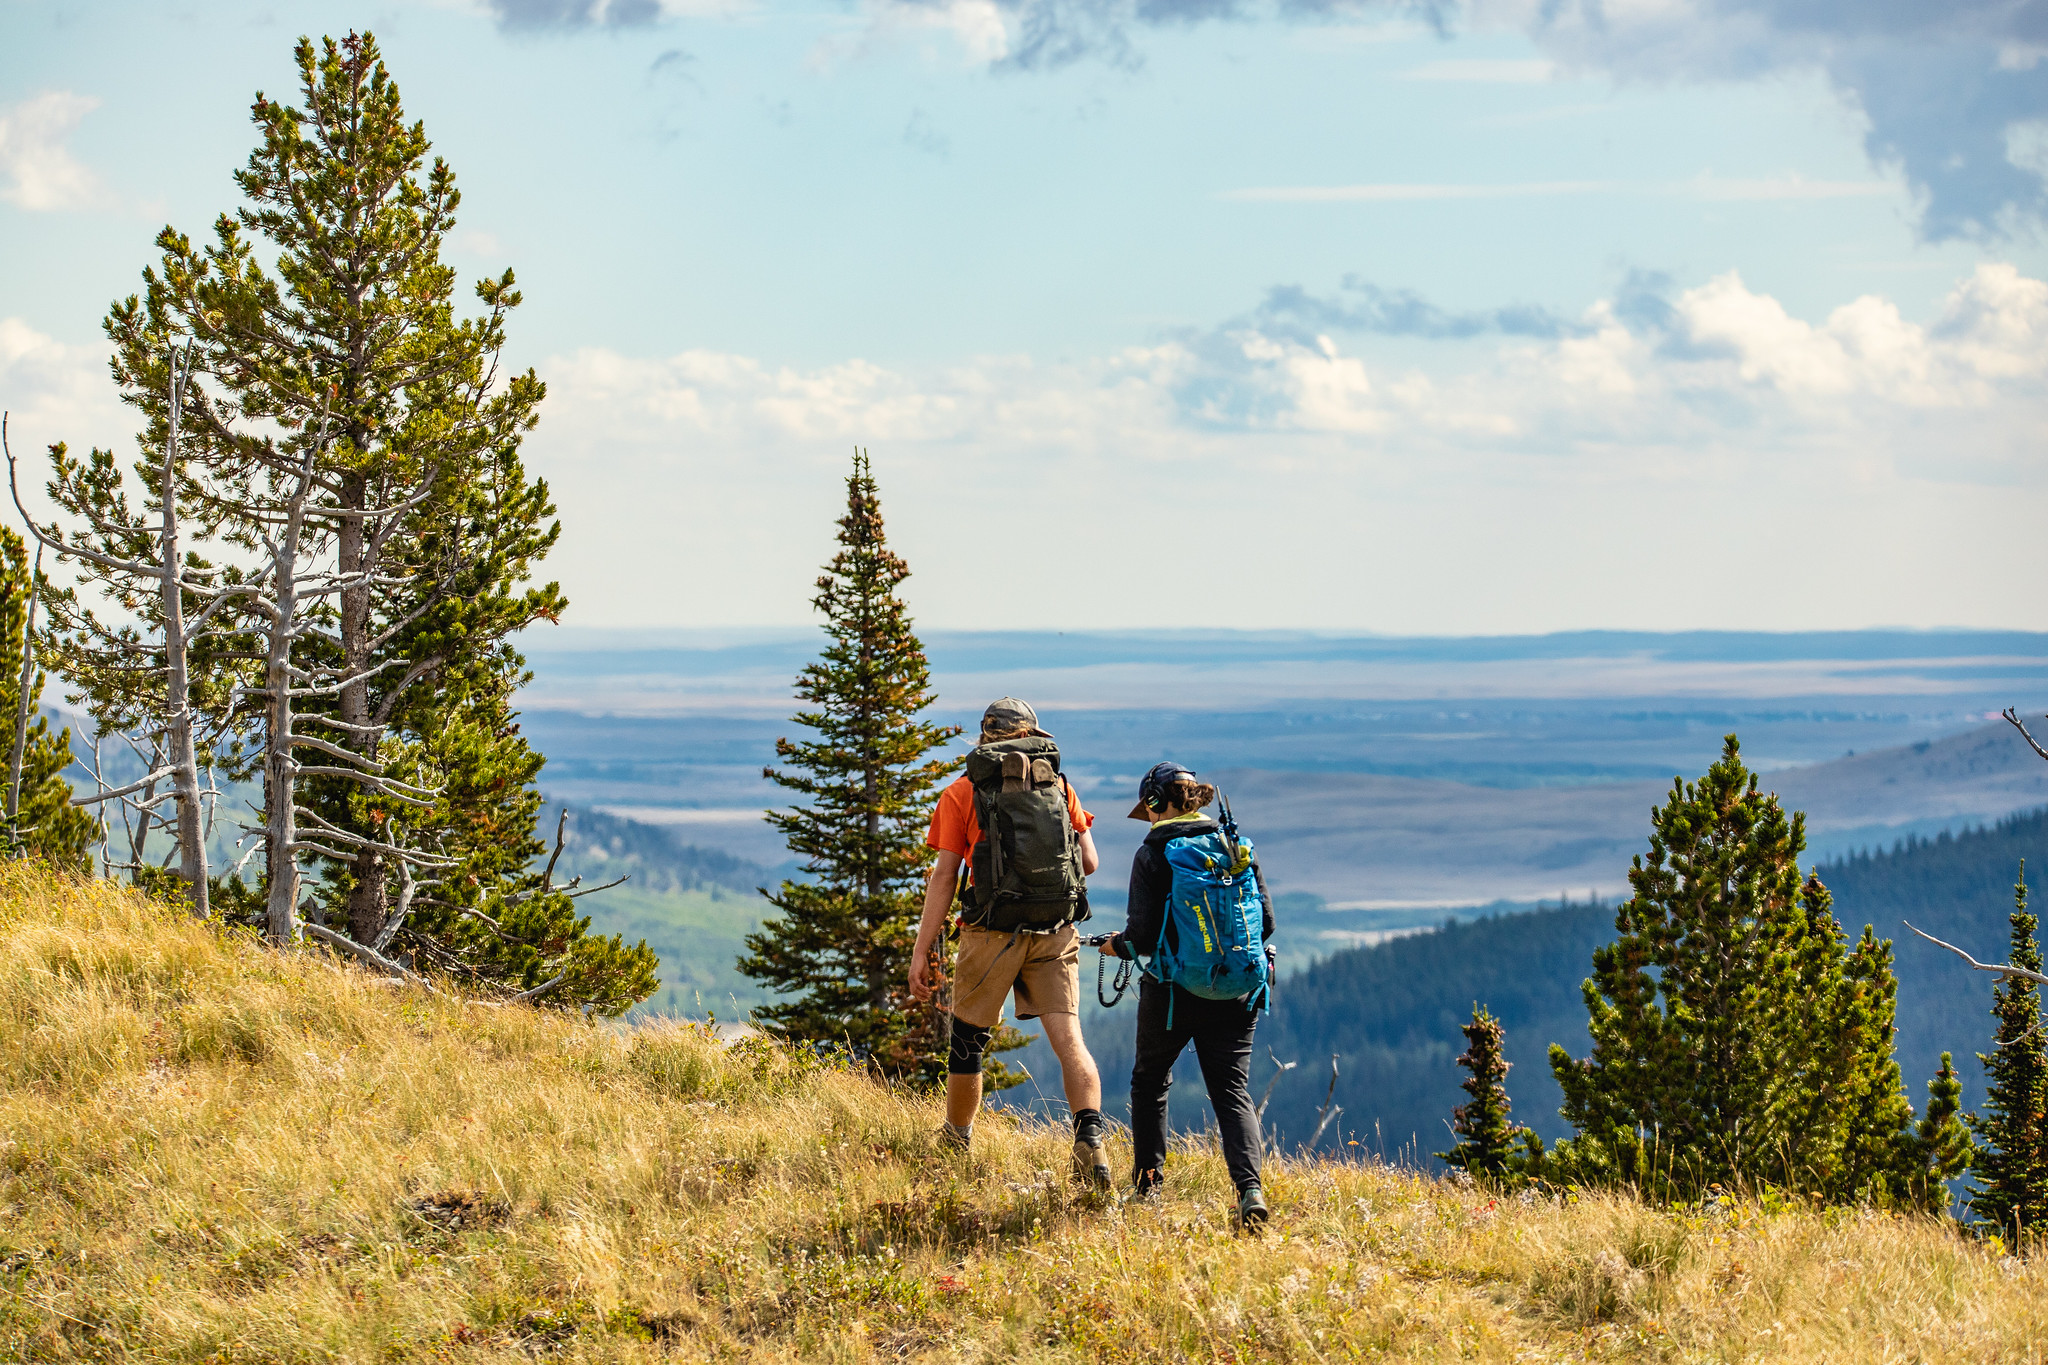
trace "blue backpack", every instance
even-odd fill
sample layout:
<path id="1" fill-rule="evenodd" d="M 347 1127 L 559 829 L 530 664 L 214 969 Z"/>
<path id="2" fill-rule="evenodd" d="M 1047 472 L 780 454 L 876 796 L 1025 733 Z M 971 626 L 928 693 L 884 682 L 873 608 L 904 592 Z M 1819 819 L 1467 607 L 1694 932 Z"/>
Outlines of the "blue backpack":
<path id="1" fill-rule="evenodd" d="M 1169 840 L 1164 849 L 1172 878 L 1164 926 L 1148 969 L 1155 978 L 1206 999 L 1227 1000 L 1248 997 L 1247 1004 L 1255 1010 L 1270 1004 L 1271 987 L 1263 940 L 1263 903 L 1253 865 L 1253 844 L 1248 838 L 1236 837 L 1233 821 L 1215 832 Z"/>

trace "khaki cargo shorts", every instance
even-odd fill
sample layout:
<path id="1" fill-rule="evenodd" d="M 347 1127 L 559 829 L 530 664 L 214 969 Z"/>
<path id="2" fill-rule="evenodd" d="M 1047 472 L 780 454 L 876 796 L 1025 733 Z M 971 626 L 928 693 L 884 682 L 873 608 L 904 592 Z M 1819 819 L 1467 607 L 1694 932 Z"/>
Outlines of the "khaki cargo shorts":
<path id="1" fill-rule="evenodd" d="M 992 1028 L 1002 1021 L 1005 1000 L 1014 986 L 1018 1020 L 1027 1020 L 1049 1014 L 1077 1014 L 1080 1000 L 1079 966 L 1080 948 L 1078 931 L 1071 923 L 1051 933 L 1011 933 L 961 926 L 954 969 L 953 1013 L 957 1019 L 973 1027 Z"/>

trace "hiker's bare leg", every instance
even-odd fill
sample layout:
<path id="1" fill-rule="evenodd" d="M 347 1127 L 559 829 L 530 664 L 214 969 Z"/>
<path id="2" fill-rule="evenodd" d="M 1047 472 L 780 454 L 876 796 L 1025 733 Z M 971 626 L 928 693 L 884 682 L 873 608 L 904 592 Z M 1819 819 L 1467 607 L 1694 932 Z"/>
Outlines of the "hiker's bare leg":
<path id="1" fill-rule="evenodd" d="M 1077 1015 L 1062 1013 L 1042 1016 L 1041 1023 L 1048 1041 L 1061 1065 L 1064 1091 L 1071 1111 L 1099 1110 L 1101 1105 L 1101 1082 L 1096 1063 L 1084 1044 Z"/>
<path id="2" fill-rule="evenodd" d="M 977 1113 L 982 1095 L 982 1076 L 978 1073 L 971 1075 L 948 1075 L 946 1090 L 946 1119 L 957 1128 L 965 1128 L 972 1123 Z"/>

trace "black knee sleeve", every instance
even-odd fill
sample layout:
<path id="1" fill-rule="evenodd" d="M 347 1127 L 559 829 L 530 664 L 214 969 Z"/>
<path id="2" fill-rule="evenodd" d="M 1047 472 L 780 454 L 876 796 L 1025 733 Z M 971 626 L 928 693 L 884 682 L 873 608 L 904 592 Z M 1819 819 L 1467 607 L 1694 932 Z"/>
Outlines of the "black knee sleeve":
<path id="1" fill-rule="evenodd" d="M 992 1034 L 992 1028 L 971 1026 L 956 1019 L 952 1023 L 949 1056 L 949 1075 L 979 1075 L 982 1069 L 982 1054 Z"/>

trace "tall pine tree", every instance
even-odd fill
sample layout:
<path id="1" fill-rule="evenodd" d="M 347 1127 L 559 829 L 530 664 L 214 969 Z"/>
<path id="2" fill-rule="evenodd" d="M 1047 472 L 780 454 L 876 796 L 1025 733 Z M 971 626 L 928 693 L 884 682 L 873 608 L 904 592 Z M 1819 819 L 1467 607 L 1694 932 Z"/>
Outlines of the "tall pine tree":
<path id="1" fill-rule="evenodd" d="M 314 902 L 352 942 L 483 983 L 527 989 L 549 983 L 545 1002 L 613 1014 L 654 989 L 652 952 L 589 936 L 570 899 L 533 870 L 540 758 L 522 737 L 510 699 L 527 675 L 513 636 L 566 606 L 558 585 L 531 580 L 560 533 L 545 483 L 528 475 L 519 452 L 546 390 L 532 371 L 506 372 L 507 317 L 522 302 L 511 271 L 477 282 L 472 316 L 458 315 L 458 275 L 440 256 L 462 200 L 453 173 L 406 111 L 373 36 L 296 44 L 297 105 L 257 95 L 251 110 L 259 141 L 235 179 L 245 203 L 217 219 L 205 243 L 166 227 L 140 295 L 115 304 L 106 321 L 117 380 L 160 432 L 163 356 L 176 349 L 193 357 L 181 447 L 194 551 L 220 561 L 227 582 L 277 566 L 275 491 L 306 472 L 312 491 L 294 573 L 332 590 L 298 599 L 291 622 L 292 732 L 269 735 L 264 676 L 247 648 L 221 652 L 195 702 L 228 709 L 218 725 L 243 739 L 262 731 L 284 754 L 265 764 L 267 813 L 298 811 L 302 852 L 319 872 Z M 148 679 L 106 671 L 92 700 L 105 725 L 141 709 Z M 97 505 L 123 507 L 119 465 L 100 451 L 77 466 Z M 367 772 L 434 793 L 424 807 Z M 274 890 L 296 874 L 281 863 L 265 874 Z"/>
<path id="2" fill-rule="evenodd" d="M 1973 1214 L 1991 1224 L 2016 1248 L 2027 1238 L 2040 1239 L 2048 1213 L 2048 1022 L 2044 1022 L 2038 983 L 2010 975 L 1995 986 L 1991 1013 L 1997 1021 L 1993 1054 L 1978 1054 L 1988 1073 L 1986 1108 L 1968 1120 L 1979 1142 L 1970 1171 L 1978 1187 L 1967 1200 Z M 2043 969 L 2035 917 L 2029 910 L 2023 863 L 2014 893 L 2009 965 L 2038 973 Z"/>
<path id="3" fill-rule="evenodd" d="M 1952 1067 L 1933 1080 L 1928 1114 L 1915 1128 L 1894 1057 L 1891 946 L 1867 930 L 1851 950 L 1818 878 L 1801 882 L 1797 860 L 1804 846 L 1804 818 L 1760 791 L 1731 734 L 1718 761 L 1698 783 L 1677 782 L 1664 806 L 1653 813 L 1649 855 L 1636 857 L 1629 876 L 1634 895 L 1616 911 L 1617 940 L 1594 953 L 1594 975 L 1583 985 L 1594 1051 L 1580 1060 L 1553 1044 L 1550 1061 L 1564 1093 L 1563 1114 L 1579 1131 L 1552 1151 L 1553 1169 L 1572 1178 L 1623 1182 L 1684 1195 L 1712 1185 L 1776 1185 L 1837 1199 L 1869 1197 L 1937 1208 L 1946 1198 L 1939 1185 L 1967 1156 L 1967 1136 L 1956 1117 Z"/>
<path id="4" fill-rule="evenodd" d="M 790 1038 L 847 1046 L 885 1075 L 927 1082 L 943 1077 L 945 1015 L 908 997 L 907 976 L 926 873 L 934 857 L 923 841 L 935 787 L 960 766 L 957 760 L 927 757 L 961 731 L 918 718 L 933 703 L 928 663 L 897 590 L 911 572 L 903 559 L 888 549 L 876 482 L 863 450 L 855 454 L 838 536 L 841 548 L 818 581 L 813 605 L 826 617 L 827 647 L 797 676 L 795 694 L 813 707 L 792 717 L 816 737 L 800 741 L 777 739 L 777 753 L 793 770 L 764 769 L 765 776 L 800 799 L 792 808 L 767 815 L 815 880 L 785 883 L 767 897 L 780 913 L 749 937 L 739 970 L 781 993 L 782 1001 L 755 1011 Z"/>
<path id="5" fill-rule="evenodd" d="M 532 371 L 502 373 L 507 316 L 522 302 L 511 271 L 476 283 L 477 316 L 456 315 L 457 273 L 440 256 L 462 202 L 452 169 L 432 153 L 423 125 L 410 121 L 373 35 L 297 43 L 298 106 L 258 95 L 251 112 L 261 140 L 235 179 L 247 203 L 216 221 L 213 242 L 202 248 L 166 230 L 161 270 L 147 272 L 144 302 L 117 307 L 108 324 L 118 347 L 152 333 L 194 335 L 206 385 L 231 402 L 194 404 L 191 440 L 218 462 L 249 458 L 248 437 L 224 420 L 231 413 L 329 435 L 320 450 L 318 519 L 336 573 L 351 579 L 292 662 L 337 681 L 332 696 L 310 695 L 295 708 L 335 744 L 369 762 L 412 768 L 421 756 L 406 746 L 465 723 L 493 728 L 496 697 L 520 680 L 523 662 L 508 638 L 532 621 L 556 619 L 567 604 L 556 585 L 528 581 L 559 535 L 545 483 L 527 477 L 518 452 L 546 390 Z M 409 824 L 400 803 L 370 795 L 345 777 L 310 777 L 294 795 L 349 848 L 346 858 L 324 858 L 322 898 L 353 940 L 370 944 L 392 927 L 394 859 L 383 847 Z M 490 770 L 425 769 L 421 776 L 451 792 L 492 793 L 505 820 L 526 805 L 524 743 L 455 749 Z M 452 879 L 465 882 L 492 851 L 443 844 L 432 851 L 461 865 Z M 444 838 L 474 822 L 440 820 Z M 425 479 L 433 486 L 424 502 L 408 496 Z M 229 525 L 246 542 L 261 531 Z"/>

